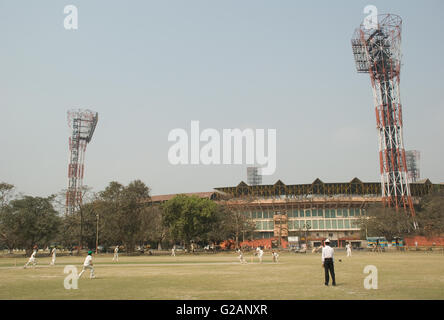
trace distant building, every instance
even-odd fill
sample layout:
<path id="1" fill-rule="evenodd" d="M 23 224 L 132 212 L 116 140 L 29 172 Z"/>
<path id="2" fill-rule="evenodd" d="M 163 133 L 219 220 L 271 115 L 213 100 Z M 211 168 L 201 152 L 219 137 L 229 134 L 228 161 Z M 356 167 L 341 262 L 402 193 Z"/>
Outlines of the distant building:
<path id="1" fill-rule="evenodd" d="M 274 185 L 248 185 L 244 182 L 240 182 L 237 186 L 217 187 L 211 192 L 189 193 L 184 195 L 209 199 L 227 206 L 232 210 L 251 218 L 255 225 L 255 230 L 249 234 L 243 234 L 241 239 L 261 240 L 269 246 L 274 239 L 282 238 L 285 242 L 295 238 L 304 240 L 305 236 L 311 245 L 319 246 L 322 240 L 329 238 L 333 246 L 344 247 L 347 242 L 351 241 L 353 245 L 359 245 L 366 237 L 360 233 L 359 219 L 364 216 L 369 205 L 382 202 L 381 191 L 381 184 L 377 182 L 364 182 L 355 178 L 349 182 L 342 182 L 326 183 L 318 179 L 308 184 L 294 184 L 288 185 L 279 180 Z M 444 189 L 444 184 L 434 184 L 428 179 L 410 184 L 413 201 L 416 205 L 421 198 L 434 190 Z M 173 198 L 175 194 L 152 196 L 148 201 L 154 204 L 160 204 Z"/>
<path id="2" fill-rule="evenodd" d="M 408 174 L 408 183 L 412 183 L 416 182 L 420 180 L 420 152 L 416 150 L 410 150 L 405 152 L 406 158 L 406 162 Z"/>
<path id="3" fill-rule="evenodd" d="M 248 167 L 247 170 L 247 183 L 252 186 L 262 184 L 262 177 L 259 173 L 258 171 L 259 171 L 258 167 Z"/>

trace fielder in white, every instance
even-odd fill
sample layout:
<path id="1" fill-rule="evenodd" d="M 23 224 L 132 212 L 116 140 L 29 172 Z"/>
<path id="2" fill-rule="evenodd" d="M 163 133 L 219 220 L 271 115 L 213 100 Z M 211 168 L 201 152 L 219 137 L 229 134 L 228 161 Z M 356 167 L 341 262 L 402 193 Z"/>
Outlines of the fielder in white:
<path id="1" fill-rule="evenodd" d="M 243 252 L 239 249 L 237 249 L 237 253 L 239 254 L 239 257 L 238 257 L 241 264 L 246 263 L 247 263 L 245 259 L 244 260 Z"/>
<path id="2" fill-rule="evenodd" d="M 116 246 L 114 250 L 114 254 L 112 262 L 113 261 L 114 263 L 114 261 L 118 262 L 118 256 L 119 246 Z"/>
<path id="3" fill-rule="evenodd" d="M 83 268 L 79 275 L 78 276 L 79 279 L 85 271 L 86 269 L 90 269 L 90 279 L 91 279 L 95 278 L 93 265 L 92 260 L 92 251 L 88 251 L 88 254 L 84 261 Z"/>
<path id="4" fill-rule="evenodd" d="M 172 253 L 171 256 L 176 256 L 175 250 L 176 252 L 176 246 L 174 245 L 172 249 Z"/>
<path id="5" fill-rule="evenodd" d="M 346 245 L 347 257 L 351 257 L 352 253 L 352 251 L 351 244 L 349 243 Z"/>
<path id="6" fill-rule="evenodd" d="M 50 265 L 55 265 L 56 257 L 56 247 L 54 247 L 51 252 L 52 256 L 52 259 Z"/>
<path id="7" fill-rule="evenodd" d="M 29 264 L 32 263 L 32 266 L 35 267 L 37 263 L 35 256 L 37 252 L 37 251 L 38 250 L 34 249 L 28 261 L 24 266 L 25 270 Z"/>
<path id="8" fill-rule="evenodd" d="M 259 247 L 257 247 L 257 253 L 260 263 L 262 263 L 263 250 Z"/>
<path id="9" fill-rule="evenodd" d="M 278 263 L 279 254 L 277 252 L 273 251 L 272 252 L 272 256 L 273 262 Z"/>

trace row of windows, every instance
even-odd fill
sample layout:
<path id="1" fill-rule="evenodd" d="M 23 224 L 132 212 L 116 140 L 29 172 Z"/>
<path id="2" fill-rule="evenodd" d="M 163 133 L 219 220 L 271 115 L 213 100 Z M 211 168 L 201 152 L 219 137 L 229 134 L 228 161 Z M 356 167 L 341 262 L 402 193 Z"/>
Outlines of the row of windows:
<path id="1" fill-rule="evenodd" d="M 336 229 L 354 229 L 359 228 L 357 220 L 353 219 L 327 219 L 323 220 L 288 220 L 288 230 L 296 230 L 301 229 L 305 230 L 306 228 L 316 230 L 329 229 L 327 230 Z M 256 221 L 256 230 L 261 231 L 270 230 L 274 230 L 274 225 L 273 221 L 270 220 L 266 221 Z"/>
<path id="2" fill-rule="evenodd" d="M 273 230 L 274 226 L 274 222 L 272 221 L 256 221 L 256 230 Z"/>
<path id="3" fill-rule="evenodd" d="M 326 219 L 324 220 L 288 220 L 288 226 L 289 230 L 305 229 L 307 226 L 309 230 L 328 229 L 355 229 L 360 227 L 357 225 L 358 221 L 354 219 Z"/>
<path id="4" fill-rule="evenodd" d="M 297 209 L 287 212 L 289 218 L 319 217 L 329 218 L 344 217 L 344 218 L 349 217 L 360 216 L 361 214 L 365 214 L 365 210 L 357 208 L 338 208 L 334 209 Z M 252 212 L 244 212 L 243 214 L 253 219 L 266 219 L 273 218 L 274 211 L 254 211 Z"/>

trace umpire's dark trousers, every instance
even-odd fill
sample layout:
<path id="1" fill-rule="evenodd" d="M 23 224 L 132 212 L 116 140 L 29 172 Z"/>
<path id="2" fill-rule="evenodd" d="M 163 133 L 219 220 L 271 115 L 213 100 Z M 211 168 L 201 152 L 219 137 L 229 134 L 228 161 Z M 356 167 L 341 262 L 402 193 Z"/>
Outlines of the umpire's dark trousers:
<path id="1" fill-rule="evenodd" d="M 329 271 L 332 279 L 332 284 L 335 285 L 336 285 L 335 278 L 334 266 L 333 259 L 331 258 L 325 258 L 324 261 L 325 279 L 325 285 L 328 285 L 329 281 Z"/>

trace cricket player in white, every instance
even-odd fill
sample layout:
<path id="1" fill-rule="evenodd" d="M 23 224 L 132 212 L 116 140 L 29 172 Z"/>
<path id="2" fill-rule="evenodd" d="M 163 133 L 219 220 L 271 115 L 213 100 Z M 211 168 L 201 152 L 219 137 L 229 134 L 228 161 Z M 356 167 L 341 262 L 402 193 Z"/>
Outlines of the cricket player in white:
<path id="1" fill-rule="evenodd" d="M 78 276 L 79 279 L 85 271 L 86 269 L 90 269 L 90 279 L 95 278 L 93 265 L 92 260 L 92 251 L 88 251 L 88 253 L 87 257 L 86 257 L 83 265 L 83 269 L 82 270 Z"/>
<path id="2" fill-rule="evenodd" d="M 50 265 L 55 265 L 56 257 L 56 247 L 54 247 L 51 252 L 52 254 L 52 259 Z"/>
<path id="3" fill-rule="evenodd" d="M 257 253 L 260 263 L 262 263 L 263 250 L 259 247 L 257 247 Z"/>
<path id="4" fill-rule="evenodd" d="M 277 252 L 273 251 L 272 252 L 272 256 L 273 262 L 277 263 L 278 262 L 279 254 Z"/>
<path id="5" fill-rule="evenodd" d="M 174 245 L 172 249 L 172 254 L 170 255 L 175 256 L 176 256 L 175 250 L 176 252 L 176 246 Z"/>
<path id="6" fill-rule="evenodd" d="M 244 260 L 243 252 L 239 249 L 237 249 L 237 253 L 239 254 L 239 259 L 241 264 L 243 263 L 247 263 L 245 259 Z"/>
<path id="7" fill-rule="evenodd" d="M 35 267 L 37 262 L 36 261 L 35 254 L 36 256 L 37 251 L 38 250 L 34 249 L 28 261 L 24 266 L 25 269 L 31 262 L 32 264 L 32 266 Z"/>
<path id="8" fill-rule="evenodd" d="M 119 246 L 116 246 L 114 250 L 114 254 L 112 262 L 113 261 L 114 263 L 114 261 L 118 262 L 118 256 Z"/>
<path id="9" fill-rule="evenodd" d="M 349 243 L 346 245 L 347 257 L 351 257 L 352 253 L 351 244 Z"/>

